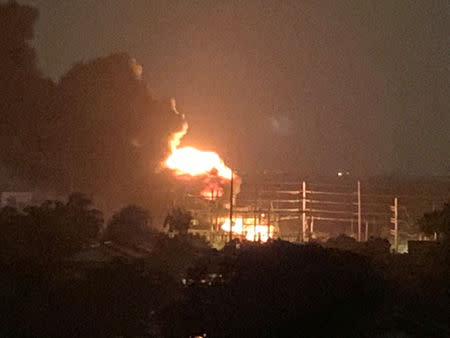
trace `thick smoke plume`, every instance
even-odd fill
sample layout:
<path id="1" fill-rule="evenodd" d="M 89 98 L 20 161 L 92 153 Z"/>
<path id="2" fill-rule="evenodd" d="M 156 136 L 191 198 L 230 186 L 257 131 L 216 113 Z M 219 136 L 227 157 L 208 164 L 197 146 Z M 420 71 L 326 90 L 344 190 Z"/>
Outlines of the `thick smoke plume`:
<path id="1" fill-rule="evenodd" d="M 0 32 L 0 116 L 1 165 L 7 173 L 9 181 L 13 178 L 31 190 L 52 190 L 62 194 L 76 190 L 91 194 L 107 208 L 111 210 L 124 204 L 133 202 L 148 205 L 161 201 L 161 196 L 154 197 L 158 192 L 157 183 L 164 180 L 163 174 L 155 174 L 155 168 L 167 154 L 169 137 L 175 131 L 182 129 L 183 117 L 173 111 L 170 100 L 154 100 L 150 94 L 147 83 L 141 79 L 142 67 L 132 58 L 123 52 L 76 65 L 56 83 L 42 77 L 37 69 L 35 52 L 30 43 L 33 36 L 33 26 L 38 16 L 37 10 L 10 2 L 0 5 L 0 21 L 2 25 Z"/>

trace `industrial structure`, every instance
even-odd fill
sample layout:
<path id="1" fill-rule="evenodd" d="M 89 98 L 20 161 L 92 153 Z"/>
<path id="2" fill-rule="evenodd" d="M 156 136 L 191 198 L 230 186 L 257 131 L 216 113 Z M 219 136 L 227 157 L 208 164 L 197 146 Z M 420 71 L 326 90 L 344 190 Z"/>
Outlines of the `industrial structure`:
<path id="1" fill-rule="evenodd" d="M 233 238 L 237 238 L 264 242 L 268 238 L 277 238 L 294 242 L 323 241 L 341 234 L 345 234 L 359 241 L 366 241 L 371 237 L 380 237 L 389 239 L 393 249 L 400 252 L 405 251 L 407 240 L 419 239 L 420 235 L 417 226 L 417 221 L 423 214 L 441 206 L 450 199 L 450 182 L 448 178 L 425 180 L 398 180 L 379 178 L 366 179 L 360 181 L 342 176 L 310 180 L 285 177 L 263 175 L 259 177 L 245 177 L 239 193 L 233 197 L 232 217 L 230 217 L 230 201 L 226 198 L 205 200 L 194 194 L 188 195 L 186 206 L 194 216 L 191 232 L 204 236 L 215 246 L 221 246 L 228 240 L 230 219 L 236 228 L 232 233 Z"/>

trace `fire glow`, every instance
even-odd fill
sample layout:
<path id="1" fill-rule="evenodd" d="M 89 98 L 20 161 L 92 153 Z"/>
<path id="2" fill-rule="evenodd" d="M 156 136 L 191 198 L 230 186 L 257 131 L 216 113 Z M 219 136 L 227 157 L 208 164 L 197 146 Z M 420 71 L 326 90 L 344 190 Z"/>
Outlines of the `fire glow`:
<path id="1" fill-rule="evenodd" d="M 186 175 L 195 176 L 209 174 L 217 171 L 217 176 L 230 180 L 231 178 L 231 169 L 227 167 L 217 153 L 213 152 L 201 151 L 192 147 L 184 147 L 180 148 L 174 149 L 166 162 L 167 167 L 173 170 L 178 175 Z"/>
<path id="2" fill-rule="evenodd" d="M 267 242 L 269 238 L 273 238 L 274 227 L 270 225 L 270 226 L 258 224 L 254 225 L 244 225 L 243 218 L 239 217 L 239 218 L 234 219 L 232 229 L 233 234 L 241 237 L 245 237 L 246 240 L 251 241 L 256 241 Z M 226 219 L 224 223 L 222 224 L 221 228 L 223 231 L 230 232 L 230 220 Z"/>
<path id="3" fill-rule="evenodd" d="M 192 147 L 179 147 L 181 140 L 188 131 L 188 123 L 184 122 L 181 130 L 173 133 L 169 143 L 171 153 L 164 163 L 165 166 L 173 171 L 175 175 L 182 178 L 201 177 L 203 176 L 205 181 L 205 187 L 200 194 L 205 198 L 210 199 L 215 199 L 223 195 L 223 188 L 220 186 L 231 180 L 232 172 L 230 168 L 226 166 L 224 162 L 217 153 L 210 151 L 202 151 Z M 172 99 L 172 109 L 176 114 L 181 115 L 176 111 L 175 101 Z"/>

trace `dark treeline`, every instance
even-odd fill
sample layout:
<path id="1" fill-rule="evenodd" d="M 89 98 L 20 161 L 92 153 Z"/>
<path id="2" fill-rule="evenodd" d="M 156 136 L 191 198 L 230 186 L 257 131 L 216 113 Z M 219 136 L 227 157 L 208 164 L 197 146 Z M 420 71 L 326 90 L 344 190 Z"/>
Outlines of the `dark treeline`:
<path id="1" fill-rule="evenodd" d="M 374 238 L 363 244 L 342 235 L 322 245 L 313 243 L 302 245 L 276 240 L 265 244 L 233 241 L 220 250 L 213 249 L 201 238 L 183 231 L 189 214 L 181 210 L 170 212 L 167 222 L 170 228 L 181 230 L 164 233 L 156 230 L 148 211 L 133 204 L 121 209 L 105 222 L 100 211 L 93 208 L 91 201 L 81 193 L 70 195 L 66 202 L 48 201 L 39 206 L 27 207 L 22 211 L 7 206 L 0 210 L 0 292 L 3 301 L 0 306 L 0 335 L 5 336 L 131 336 L 184 337 L 206 334 L 211 337 L 330 337 L 403 335 L 435 337 L 448 335 L 447 317 L 450 268 L 448 244 L 442 245 L 439 250 L 420 257 L 391 254 L 387 240 Z"/>
<path id="2" fill-rule="evenodd" d="M 105 223 L 102 212 L 92 207 L 92 201 L 80 193 L 74 193 L 65 201 L 47 201 L 38 206 L 28 206 L 21 210 L 8 206 L 0 209 L 0 292 L 2 296 L 0 323 L 0 336 L 89 336 L 144 335 L 155 327 L 151 315 L 181 297 L 181 279 L 187 269 L 200 257 L 212 250 L 203 239 L 186 234 L 171 238 L 153 228 L 149 211 L 134 205 L 127 206 L 116 213 Z M 171 221 L 174 227 L 179 220 L 172 217 Z"/>
<path id="3" fill-rule="evenodd" d="M 91 207 L 92 202 L 82 194 L 76 193 L 71 195 L 66 203 L 58 201 L 47 201 L 39 206 L 27 206 L 22 212 L 12 207 L 6 206 L 0 210 L 1 231 L 0 236 L 2 258 L 7 261 L 26 260 L 38 261 L 45 263 L 58 260 L 71 255 L 97 239 L 97 235 L 103 223 L 102 212 Z"/>

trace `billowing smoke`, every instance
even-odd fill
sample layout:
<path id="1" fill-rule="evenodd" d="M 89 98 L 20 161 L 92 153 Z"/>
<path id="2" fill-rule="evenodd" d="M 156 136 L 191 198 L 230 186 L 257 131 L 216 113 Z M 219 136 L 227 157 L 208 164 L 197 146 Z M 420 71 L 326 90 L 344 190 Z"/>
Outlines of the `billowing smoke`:
<path id="1" fill-rule="evenodd" d="M 2 25 L 0 32 L 0 116 L 1 165 L 11 178 L 21 182 L 30 190 L 53 190 L 62 194 L 76 190 L 86 192 L 102 203 L 104 208 L 112 210 L 126 203 L 139 203 L 148 206 L 162 200 L 157 183 L 165 180 L 164 173 L 155 173 L 155 169 L 169 150 L 168 142 L 173 132 L 182 129 L 184 118 L 172 109 L 170 100 L 155 100 L 151 95 L 147 84 L 142 78 L 142 67 L 127 54 L 121 53 L 77 64 L 56 83 L 42 77 L 37 69 L 35 53 L 30 44 L 33 34 L 33 27 L 38 15 L 36 9 L 10 2 L 0 5 L 0 21 Z"/>

